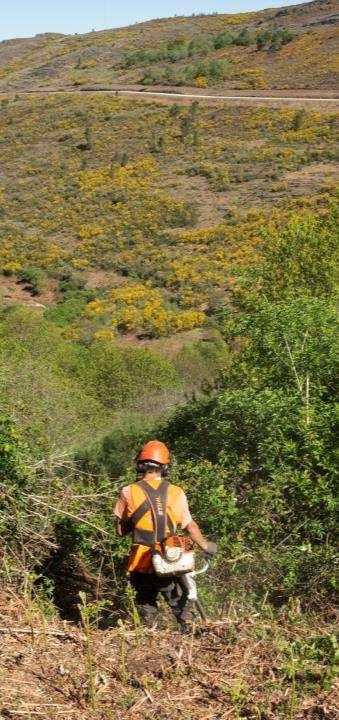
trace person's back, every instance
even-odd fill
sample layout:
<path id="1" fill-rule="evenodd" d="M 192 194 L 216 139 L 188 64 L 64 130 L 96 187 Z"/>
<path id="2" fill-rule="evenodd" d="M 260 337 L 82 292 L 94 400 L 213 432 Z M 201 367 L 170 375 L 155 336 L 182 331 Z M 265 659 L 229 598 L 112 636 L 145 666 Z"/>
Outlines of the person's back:
<path id="1" fill-rule="evenodd" d="M 127 568 L 130 575 L 130 581 L 136 592 L 136 601 L 141 617 L 149 624 L 153 624 L 157 611 L 157 598 L 159 591 L 165 598 L 183 628 L 192 618 L 192 610 L 189 606 L 187 595 L 182 589 L 175 576 L 160 577 L 153 571 L 152 556 L 155 550 L 161 551 L 163 542 L 176 536 L 179 529 L 186 531 L 193 542 L 197 543 L 205 552 L 212 554 L 216 551 L 216 546 L 205 539 L 190 513 L 186 496 L 181 488 L 171 483 L 166 479 L 171 461 L 169 450 L 164 444 L 158 441 L 150 441 L 140 452 L 137 461 L 137 470 L 142 479 L 122 488 L 115 510 L 117 532 L 121 536 L 131 532 L 133 540 Z"/>

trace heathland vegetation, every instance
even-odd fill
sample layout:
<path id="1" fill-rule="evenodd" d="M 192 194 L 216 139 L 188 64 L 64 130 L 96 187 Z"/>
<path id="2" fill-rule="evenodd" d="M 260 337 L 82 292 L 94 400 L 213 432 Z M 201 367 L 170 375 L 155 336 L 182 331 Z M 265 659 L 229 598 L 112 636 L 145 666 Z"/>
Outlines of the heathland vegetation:
<path id="1" fill-rule="evenodd" d="M 6 642 L 0 649 L 5 671 L 0 680 L 0 715 L 9 718 L 34 715 L 92 720 L 135 718 L 164 719 L 334 720 L 336 716 L 335 675 L 338 653 L 333 624 L 335 580 L 335 304 L 338 233 L 335 179 L 336 115 L 333 110 L 128 101 L 109 95 L 50 95 L 10 95 L 0 100 L 0 399 L 1 403 L 0 444 L 1 611 Z M 221 548 L 201 592 L 211 623 L 200 638 L 181 639 L 166 615 L 163 629 L 150 634 L 140 629 L 132 595 L 122 573 L 127 544 L 115 538 L 112 507 L 119 487 L 134 478 L 134 459 L 139 446 L 152 435 L 169 443 L 173 452 L 173 480 L 185 487 L 193 513 L 205 533 Z M 229 28 L 223 16 L 162 21 L 119 31 L 67 38 L 68 43 L 92 42 L 91 50 L 102 53 L 102 39 L 116 37 L 126 79 L 135 80 L 142 64 L 151 72 L 156 58 L 157 67 L 183 68 L 197 61 L 214 74 L 217 52 L 275 54 L 274 74 L 287 47 L 294 58 L 296 43 L 319 41 L 318 30 L 302 32 L 301 27 L 333 14 L 333 2 L 317 2 L 291 9 L 237 17 Z M 30 53 L 67 44 L 65 39 L 45 37 L 27 43 L 25 76 L 12 58 L 4 83 L 37 77 Z M 183 42 L 174 42 L 172 27 L 195 28 Z M 81 624 L 83 636 L 58 616 Z M 322 53 L 312 77 L 322 77 Z M 323 32 L 333 32 L 333 24 L 325 24 Z M 263 28 L 252 26 L 261 17 Z"/>
<path id="2" fill-rule="evenodd" d="M 212 14 L 156 20 L 128 27 L 80 35 L 66 36 L 49 33 L 32 38 L 6 41 L 0 44 L 0 89 L 29 89 L 43 87 L 79 88 L 89 86 L 122 84 L 163 85 L 192 85 L 199 88 L 212 87 L 245 89 L 300 88 L 314 88 L 334 90 L 337 7 L 335 0 L 313 0 L 315 1 L 281 9 L 270 9 L 259 12 L 225 15 Z"/>

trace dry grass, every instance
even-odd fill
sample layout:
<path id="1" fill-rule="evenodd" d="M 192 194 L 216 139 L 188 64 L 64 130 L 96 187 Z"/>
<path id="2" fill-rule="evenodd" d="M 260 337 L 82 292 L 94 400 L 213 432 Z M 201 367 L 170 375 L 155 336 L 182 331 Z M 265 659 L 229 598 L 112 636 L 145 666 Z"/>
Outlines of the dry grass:
<path id="1" fill-rule="evenodd" d="M 182 636 L 173 629 L 144 631 L 139 642 L 129 626 L 93 631 L 93 656 L 95 671 L 96 707 L 90 709 L 87 696 L 86 639 L 79 627 L 56 620 L 47 622 L 33 610 L 23 601 L 14 593 L 10 591 L 1 595 L 0 605 L 1 617 L 0 652 L 2 671 L 0 683 L 0 717 L 10 719 L 36 717 L 67 720 L 124 720 L 128 718 L 162 720 L 235 720 L 239 718 L 272 719 L 335 720 L 339 706 L 334 684 L 325 680 L 327 668 L 320 662 L 303 661 L 290 655 L 295 643 L 307 643 L 309 636 L 328 637 L 334 630 L 329 622 L 319 621 L 311 627 L 299 616 L 293 622 L 287 618 L 276 620 L 250 615 L 242 620 L 233 612 L 215 622 L 210 622 L 199 636 Z"/>

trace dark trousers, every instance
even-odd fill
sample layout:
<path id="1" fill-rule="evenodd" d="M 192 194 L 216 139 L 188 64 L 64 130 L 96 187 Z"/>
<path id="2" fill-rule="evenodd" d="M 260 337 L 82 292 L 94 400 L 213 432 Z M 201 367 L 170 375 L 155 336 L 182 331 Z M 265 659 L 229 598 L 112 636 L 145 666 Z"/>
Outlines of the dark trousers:
<path id="1" fill-rule="evenodd" d="M 153 625 L 157 616 L 157 603 L 158 595 L 161 594 L 171 609 L 176 618 L 181 625 L 191 622 L 194 618 L 194 613 L 191 601 L 188 600 L 187 593 L 184 589 L 182 589 L 178 580 L 175 576 L 162 577 L 152 573 L 149 574 L 137 572 L 130 572 L 130 582 L 136 593 L 136 603 L 141 619 L 148 625 Z"/>

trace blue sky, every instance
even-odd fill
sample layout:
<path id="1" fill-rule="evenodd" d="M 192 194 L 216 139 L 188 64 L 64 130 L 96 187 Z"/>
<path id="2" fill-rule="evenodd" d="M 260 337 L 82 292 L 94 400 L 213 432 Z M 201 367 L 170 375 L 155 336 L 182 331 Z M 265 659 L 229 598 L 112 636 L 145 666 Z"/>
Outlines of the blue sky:
<path id="1" fill-rule="evenodd" d="M 238 12 L 277 6 L 298 4 L 305 0 L 236 0 L 126 0 L 120 4 L 113 0 L 0 0 L 0 39 L 31 36 L 41 32 L 53 31 L 67 33 L 86 32 L 92 29 L 99 30 L 104 28 L 130 24 L 134 22 L 152 18 L 203 12 Z"/>

